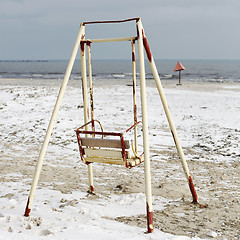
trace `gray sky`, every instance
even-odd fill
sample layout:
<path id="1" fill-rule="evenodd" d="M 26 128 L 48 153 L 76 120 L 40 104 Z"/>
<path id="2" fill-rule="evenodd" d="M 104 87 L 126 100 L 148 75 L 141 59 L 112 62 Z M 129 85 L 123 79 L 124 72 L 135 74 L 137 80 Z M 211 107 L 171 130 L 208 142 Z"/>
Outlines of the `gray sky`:
<path id="1" fill-rule="evenodd" d="M 71 53 L 76 37 L 80 23 L 84 21 L 105 20 L 116 20 L 137 17 L 141 17 L 142 21 L 153 55 L 155 59 L 240 59 L 240 53 L 239 49 L 240 41 L 240 33 L 238 24 L 240 23 L 240 0 L 150 0 L 146 1 L 138 0 L 89 0 L 85 1 L 81 0 L 0 0 L 0 59 L 68 59 Z M 135 26 L 126 24 L 121 25 L 116 26 L 118 27 L 97 25 L 93 27 L 86 28 L 86 36 L 97 38 L 98 36 L 103 37 L 103 33 L 106 32 L 106 37 L 127 36 L 135 34 Z M 93 57 L 98 59 L 107 58 L 118 58 L 123 59 L 129 57 L 130 44 L 128 43 L 117 45 L 110 44 L 109 48 L 104 44 L 99 43 L 93 46 Z"/>

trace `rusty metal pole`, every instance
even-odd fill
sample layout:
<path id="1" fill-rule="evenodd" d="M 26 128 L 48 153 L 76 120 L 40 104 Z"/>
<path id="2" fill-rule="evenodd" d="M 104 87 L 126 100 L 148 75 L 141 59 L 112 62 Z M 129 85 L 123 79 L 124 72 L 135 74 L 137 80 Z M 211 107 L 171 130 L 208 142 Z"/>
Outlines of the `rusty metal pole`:
<path id="1" fill-rule="evenodd" d="M 137 106 L 136 89 L 136 69 L 135 52 L 135 40 L 133 40 L 131 41 L 132 51 L 132 66 L 133 82 L 133 103 L 134 119 L 134 124 L 138 123 L 137 122 Z M 138 153 L 137 135 L 137 126 L 135 126 L 134 131 L 134 138 L 135 152 Z"/>
<path id="2" fill-rule="evenodd" d="M 167 118 L 171 131 L 174 141 L 180 157 L 183 169 L 189 185 L 190 190 L 192 194 L 193 200 L 194 203 L 198 203 L 197 195 L 194 186 L 185 157 L 177 132 L 175 126 L 174 122 L 169 109 L 167 101 L 160 79 L 154 60 L 152 56 L 148 42 L 145 34 L 143 31 L 143 38 L 144 46 L 149 62 L 155 81 L 158 90 Z"/>
<path id="3" fill-rule="evenodd" d="M 84 111 L 84 121 L 85 125 L 88 121 L 89 123 L 89 113 L 88 94 L 87 77 L 86 64 L 85 45 L 85 39 L 82 39 L 81 43 L 80 41 L 81 49 L 81 64 L 82 82 L 82 91 L 83 95 Z M 93 176 L 92 163 L 89 163 L 88 166 L 89 184 L 89 191 L 90 193 L 94 193 Z M 86 125 L 85 128 L 86 131 L 88 131 L 90 126 Z M 85 34 L 85 31 L 84 32 Z M 85 38 L 85 35 L 84 36 Z"/>
<path id="4" fill-rule="evenodd" d="M 148 124 L 147 107 L 146 89 L 145 70 L 144 58 L 143 39 L 143 33 L 142 35 L 143 30 L 140 18 L 137 22 L 137 29 L 139 38 L 138 41 L 138 46 L 139 68 L 140 77 L 141 97 L 142 119 L 143 136 L 144 154 L 144 161 L 145 183 L 146 198 L 147 216 L 147 223 L 148 233 L 154 232 L 153 231 L 153 217 L 152 196 L 151 180 L 150 165 L 149 140 Z"/>
<path id="5" fill-rule="evenodd" d="M 36 190 L 40 175 L 41 170 L 42 168 L 43 162 L 50 139 L 51 135 L 56 119 L 60 106 L 62 99 L 64 95 L 67 84 L 71 73 L 78 49 L 80 41 L 84 34 L 84 29 L 82 24 L 81 24 L 75 43 L 70 59 L 68 64 L 62 84 L 61 88 L 58 95 L 56 102 L 48 128 L 45 137 L 44 141 L 42 145 L 41 151 L 40 151 L 34 176 L 32 183 L 31 188 L 26 207 L 25 211 L 24 216 L 29 216 L 32 208 L 33 200 Z"/>

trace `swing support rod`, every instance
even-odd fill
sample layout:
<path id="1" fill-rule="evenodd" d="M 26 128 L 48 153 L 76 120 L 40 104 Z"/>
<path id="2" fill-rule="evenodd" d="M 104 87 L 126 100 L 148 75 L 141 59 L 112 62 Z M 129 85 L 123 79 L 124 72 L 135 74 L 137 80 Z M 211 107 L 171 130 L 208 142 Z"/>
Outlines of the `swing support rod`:
<path id="1" fill-rule="evenodd" d="M 145 70 L 144 58 L 143 37 L 143 33 L 142 35 L 143 29 L 142 24 L 140 18 L 137 22 L 137 27 L 139 39 L 138 40 L 138 46 L 139 68 L 140 82 L 141 98 L 142 120 L 143 137 L 144 157 L 144 163 L 145 185 L 146 201 L 147 221 L 147 225 L 148 233 L 154 232 L 153 231 L 153 218 L 152 197 L 151 177 L 150 164 L 149 139 L 148 125 L 147 106 L 146 87 Z"/>
<path id="2" fill-rule="evenodd" d="M 74 46 L 68 65 L 65 74 L 56 102 L 47 131 L 45 137 L 42 147 L 40 151 L 33 180 L 25 211 L 24 216 L 29 216 L 31 211 L 33 200 L 35 194 L 41 171 L 45 154 L 46 154 L 47 147 L 49 143 L 51 134 L 53 129 L 60 106 L 61 102 L 63 98 L 66 87 L 73 67 L 74 61 L 76 57 L 79 45 L 80 42 L 83 37 L 84 33 L 83 24 L 82 24 L 79 30 Z"/>
<path id="3" fill-rule="evenodd" d="M 133 104 L 134 120 L 134 124 L 138 123 L 137 122 L 137 105 L 136 88 L 136 69 L 135 52 L 135 40 L 133 40 L 131 41 L 132 51 L 132 68 L 133 92 Z M 135 126 L 134 131 L 134 137 L 135 151 L 137 154 L 138 150 L 137 135 L 138 131 L 137 126 Z"/>
<path id="4" fill-rule="evenodd" d="M 83 26 L 84 32 L 84 36 L 81 42 L 80 41 L 81 51 L 81 63 L 82 81 L 83 100 L 84 106 L 84 122 L 85 124 L 89 122 L 89 112 L 88 93 L 87 78 L 86 63 L 86 59 L 85 48 L 86 44 L 84 40 L 85 40 L 85 26 Z M 88 166 L 89 184 L 89 193 L 94 193 L 93 176 L 93 174 L 92 163 L 89 163 Z M 88 64 L 89 69 L 91 72 L 91 66 L 89 61 L 92 59 L 89 59 Z M 86 131 L 88 131 L 90 126 L 86 125 L 85 128 Z M 90 58 L 90 49 L 88 46 L 88 55 Z M 92 80 L 90 76 L 90 81 Z M 88 137 L 88 135 L 85 136 Z"/>
<path id="5" fill-rule="evenodd" d="M 91 44 L 92 43 L 88 42 L 86 43 L 87 47 L 88 59 L 88 64 L 89 80 L 89 85 L 90 99 L 91 115 L 92 126 L 92 130 L 95 131 L 94 118 L 94 111 L 93 94 L 93 90 L 92 73 L 91 56 Z"/>
<path id="6" fill-rule="evenodd" d="M 181 160 L 181 162 L 186 178 L 188 182 L 189 186 L 193 199 L 193 203 L 198 203 L 197 193 L 196 193 L 191 175 L 190 174 L 183 150 L 175 127 L 174 122 L 169 109 L 167 101 L 160 79 L 154 60 L 144 31 L 142 28 L 143 40 L 143 42 L 147 57 L 153 74 L 158 91 L 162 102 L 167 119 L 169 124 L 174 141 Z"/>

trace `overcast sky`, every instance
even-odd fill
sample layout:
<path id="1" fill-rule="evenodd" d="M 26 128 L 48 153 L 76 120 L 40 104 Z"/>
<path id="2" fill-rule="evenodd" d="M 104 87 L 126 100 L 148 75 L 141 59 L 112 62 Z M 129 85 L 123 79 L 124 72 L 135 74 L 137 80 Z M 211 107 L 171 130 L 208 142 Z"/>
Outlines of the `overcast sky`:
<path id="1" fill-rule="evenodd" d="M 116 20 L 137 17 L 141 18 L 153 55 L 155 59 L 240 59 L 240 53 L 239 49 L 240 41 L 240 33 L 239 29 L 240 17 L 240 0 L 150 0 L 146 1 L 140 0 L 85 0 L 0 0 L 0 59 L 68 59 L 71 53 L 78 31 L 81 22 L 85 21 L 104 20 Z M 107 37 L 135 35 L 135 25 L 124 24 L 118 27 L 97 25 L 98 26 L 86 28 L 86 37 L 90 36 L 96 38 L 99 36 L 103 37 L 105 32 Z M 93 57 L 98 59 L 107 58 L 119 58 L 123 59 L 129 57 L 130 44 L 126 43 L 112 46 L 112 43 L 108 49 L 106 44 L 99 43 L 93 46 Z"/>

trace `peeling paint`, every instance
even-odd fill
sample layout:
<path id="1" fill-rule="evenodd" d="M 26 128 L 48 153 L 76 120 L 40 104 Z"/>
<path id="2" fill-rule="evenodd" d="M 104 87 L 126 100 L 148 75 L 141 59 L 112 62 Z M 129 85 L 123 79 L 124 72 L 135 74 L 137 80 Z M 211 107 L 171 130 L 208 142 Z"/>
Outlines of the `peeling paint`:
<path id="1" fill-rule="evenodd" d="M 85 49 L 85 41 L 81 41 L 80 44 L 82 54 L 83 53 Z"/>
<path id="2" fill-rule="evenodd" d="M 147 57 L 150 63 L 151 61 L 152 63 L 152 56 L 148 42 L 146 37 L 143 31 L 143 43 L 147 56 Z"/>
<path id="3" fill-rule="evenodd" d="M 31 209 L 29 207 L 29 197 L 28 199 L 25 211 L 24 216 L 27 217 L 30 215 Z"/>
<path id="4" fill-rule="evenodd" d="M 152 211 L 150 212 L 148 203 L 146 204 L 147 208 L 147 223 L 148 233 L 152 233 L 153 231 L 153 212 Z"/>
<path id="5" fill-rule="evenodd" d="M 198 203 L 197 195 L 195 190 L 193 182 L 191 176 L 189 176 L 189 185 L 192 195 L 193 199 L 193 203 Z"/>
<path id="6" fill-rule="evenodd" d="M 90 185 L 92 186 L 89 186 L 89 191 L 87 192 L 91 193 L 94 193 L 94 186 Z"/>

